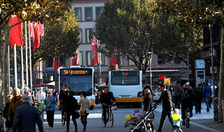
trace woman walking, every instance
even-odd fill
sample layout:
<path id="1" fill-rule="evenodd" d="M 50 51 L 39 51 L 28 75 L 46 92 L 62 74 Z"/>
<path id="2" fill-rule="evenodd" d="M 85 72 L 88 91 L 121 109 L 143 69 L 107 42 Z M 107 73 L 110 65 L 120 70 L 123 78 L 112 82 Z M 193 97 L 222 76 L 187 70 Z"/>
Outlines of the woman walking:
<path id="1" fill-rule="evenodd" d="M 56 97 L 52 96 L 52 92 L 49 91 L 48 94 L 47 98 L 45 100 L 46 107 L 47 117 L 47 121 L 50 128 L 51 129 L 53 129 L 54 121 L 54 111 L 55 113 L 57 103 L 55 98 Z"/>
<path id="2" fill-rule="evenodd" d="M 86 131 L 87 121 L 87 117 L 89 113 L 90 102 L 89 101 L 87 97 L 86 99 L 86 93 L 83 91 L 81 94 L 79 103 L 80 107 L 80 111 L 81 121 L 83 125 L 83 131 Z"/>
<path id="3" fill-rule="evenodd" d="M 153 102 L 152 98 L 152 94 L 149 86 L 145 86 L 144 91 L 143 109 L 145 113 L 148 113 L 152 111 L 152 102 Z M 152 132 L 155 132 L 154 122 L 153 121 L 154 117 L 154 113 L 152 113 L 152 116 L 150 116 L 152 120 L 151 121 L 150 123 L 152 127 Z"/>
<path id="4" fill-rule="evenodd" d="M 70 91 L 67 91 L 66 93 L 64 107 L 64 113 L 66 117 L 67 127 L 67 128 L 66 132 L 69 132 L 70 118 L 70 116 L 72 116 L 72 120 L 75 127 L 75 132 L 79 131 L 77 129 L 77 124 L 76 119 L 79 118 L 79 114 L 76 110 L 78 109 L 78 104 L 76 99 L 75 99 Z"/>

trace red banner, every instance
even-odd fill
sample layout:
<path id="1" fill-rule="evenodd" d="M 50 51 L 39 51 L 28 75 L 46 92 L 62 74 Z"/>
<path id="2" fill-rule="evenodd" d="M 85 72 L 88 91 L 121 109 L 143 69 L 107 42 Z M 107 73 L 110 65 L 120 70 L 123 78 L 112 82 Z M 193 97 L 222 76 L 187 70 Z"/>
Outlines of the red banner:
<path id="1" fill-rule="evenodd" d="M 77 47 L 76 54 L 73 58 L 72 58 L 70 66 L 80 65 L 79 64 L 79 49 Z"/>
<path id="2" fill-rule="evenodd" d="M 60 57 L 54 57 L 53 62 L 53 68 L 54 68 L 58 69 L 60 66 Z"/>
<path id="3" fill-rule="evenodd" d="M 94 37 L 96 36 L 93 36 L 92 43 L 91 42 L 92 54 L 92 66 L 94 66 L 98 64 L 98 53 L 97 48 L 98 40 Z"/>
<path id="4" fill-rule="evenodd" d="M 166 75 L 161 76 L 160 74 L 158 77 L 158 80 L 162 80 L 166 78 Z"/>
<path id="5" fill-rule="evenodd" d="M 9 26 L 12 26 L 14 27 L 11 28 L 10 33 L 9 42 L 9 46 L 14 46 L 16 44 L 18 46 L 23 46 L 23 23 L 22 23 L 20 17 L 19 19 L 16 15 L 12 15 L 9 20 Z M 14 26 L 12 25 L 15 25 L 16 26 Z M 19 23 L 20 21 L 21 23 Z M 17 24 L 18 22 L 19 24 Z M 18 25 L 16 25 L 14 24 L 16 24 Z"/>
<path id="6" fill-rule="evenodd" d="M 31 26 L 31 35 L 33 38 L 34 50 L 34 52 L 36 48 L 39 48 L 40 44 L 40 37 L 39 26 L 39 22 L 32 22 L 30 26 Z"/>

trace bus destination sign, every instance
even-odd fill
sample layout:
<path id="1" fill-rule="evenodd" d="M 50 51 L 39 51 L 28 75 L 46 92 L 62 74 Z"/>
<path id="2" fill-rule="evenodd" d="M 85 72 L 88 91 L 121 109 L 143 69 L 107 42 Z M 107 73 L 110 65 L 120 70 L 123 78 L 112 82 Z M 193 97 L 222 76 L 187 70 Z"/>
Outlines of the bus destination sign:
<path id="1" fill-rule="evenodd" d="M 61 69 L 60 74 L 63 75 L 91 75 L 92 71 L 91 69 Z"/>

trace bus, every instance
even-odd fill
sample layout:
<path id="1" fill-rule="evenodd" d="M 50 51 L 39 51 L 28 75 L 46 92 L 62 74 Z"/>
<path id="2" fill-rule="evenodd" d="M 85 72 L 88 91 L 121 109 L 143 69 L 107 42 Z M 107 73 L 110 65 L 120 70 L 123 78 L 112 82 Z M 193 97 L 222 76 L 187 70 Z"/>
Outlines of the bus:
<path id="1" fill-rule="evenodd" d="M 137 107 L 141 107 L 142 101 L 142 71 L 134 70 L 118 70 L 116 71 L 109 71 L 109 83 L 108 81 L 109 91 L 112 92 L 113 92 L 114 96 L 116 99 L 118 105 L 121 104 L 121 105 L 126 104 L 131 104 Z"/>
<path id="2" fill-rule="evenodd" d="M 92 67 L 71 67 L 67 68 L 60 68 L 59 71 L 59 91 L 63 85 L 67 86 L 73 93 L 75 98 L 78 100 L 80 99 L 81 92 L 84 91 L 85 91 L 88 99 L 90 100 L 91 108 L 93 108 L 95 104 L 95 100 L 94 79 L 94 68 Z"/>

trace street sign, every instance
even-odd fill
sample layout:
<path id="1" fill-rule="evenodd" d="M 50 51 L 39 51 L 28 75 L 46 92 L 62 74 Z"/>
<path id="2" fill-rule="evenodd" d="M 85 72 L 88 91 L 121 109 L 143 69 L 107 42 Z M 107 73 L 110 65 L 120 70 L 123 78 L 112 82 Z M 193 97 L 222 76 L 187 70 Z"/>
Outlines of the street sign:
<path id="1" fill-rule="evenodd" d="M 195 68 L 198 69 L 204 69 L 205 67 L 205 61 L 202 59 L 197 59 L 195 64 Z"/>

